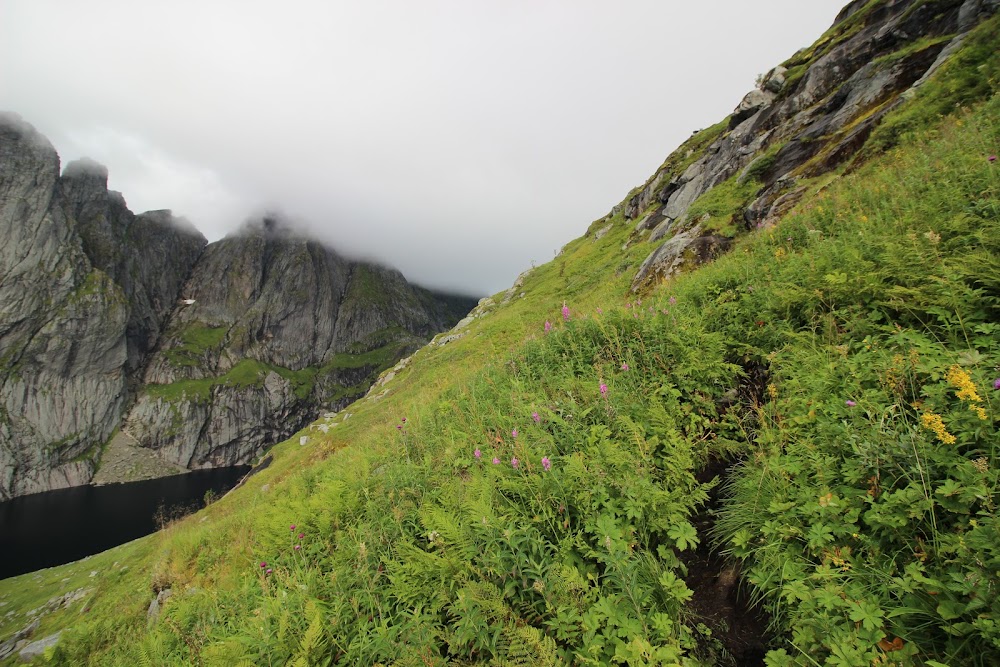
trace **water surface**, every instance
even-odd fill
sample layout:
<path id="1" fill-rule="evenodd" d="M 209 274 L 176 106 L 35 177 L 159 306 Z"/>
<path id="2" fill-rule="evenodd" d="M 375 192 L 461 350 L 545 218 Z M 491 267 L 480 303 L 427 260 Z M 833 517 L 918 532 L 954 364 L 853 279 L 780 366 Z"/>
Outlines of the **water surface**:
<path id="1" fill-rule="evenodd" d="M 0 503 L 0 579 L 77 560 L 153 532 L 158 528 L 157 517 L 170 516 L 204 507 L 206 492 L 220 495 L 235 485 L 249 470 L 248 465 L 207 470 L 144 481 L 95 487 L 83 486 L 24 496 Z"/>

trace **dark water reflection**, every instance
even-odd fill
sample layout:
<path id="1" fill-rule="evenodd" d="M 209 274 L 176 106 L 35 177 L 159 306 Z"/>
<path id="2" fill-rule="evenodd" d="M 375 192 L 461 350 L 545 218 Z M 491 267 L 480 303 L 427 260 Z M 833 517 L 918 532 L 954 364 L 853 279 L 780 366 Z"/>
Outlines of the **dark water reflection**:
<path id="1" fill-rule="evenodd" d="M 246 465 L 234 467 L 195 471 L 185 474 L 138 482 L 97 487 L 85 486 L 24 496 L 0 503 L 0 579 L 80 559 L 153 532 L 157 529 L 156 514 L 175 515 L 185 509 L 194 510 L 203 506 L 206 492 L 219 495 L 232 488 L 249 469 Z"/>

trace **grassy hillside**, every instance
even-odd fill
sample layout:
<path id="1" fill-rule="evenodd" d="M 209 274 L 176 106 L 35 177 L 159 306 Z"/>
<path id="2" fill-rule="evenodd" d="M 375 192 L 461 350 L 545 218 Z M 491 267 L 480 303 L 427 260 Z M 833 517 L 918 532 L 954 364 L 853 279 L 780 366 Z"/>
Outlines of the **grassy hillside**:
<path id="1" fill-rule="evenodd" d="M 274 448 L 274 464 L 197 515 L 87 561 L 1 582 L 0 636 L 8 636 L 31 620 L 24 613 L 60 594 L 84 588 L 83 601 L 45 614 L 36 637 L 65 629 L 49 658 L 54 664 L 137 665 L 726 664 L 725 629 L 699 616 L 689 584 L 695 548 L 709 542 L 740 565 L 746 591 L 772 618 L 769 665 L 992 665 L 1000 663 L 1000 473 L 1000 162 L 1000 105 L 995 18 L 919 94 L 891 114 L 869 141 L 865 163 L 807 181 L 808 193 L 776 226 L 743 234 L 729 254 L 637 297 L 627 291 L 637 267 L 650 251 L 620 214 L 599 223 L 509 293 L 496 295 L 458 340 L 424 349 L 388 384 L 385 397 L 360 401 L 338 416 Z M 146 609 L 159 590 L 173 592 L 157 619 L 147 620 Z M 699 473 L 732 465 L 725 479 Z"/>

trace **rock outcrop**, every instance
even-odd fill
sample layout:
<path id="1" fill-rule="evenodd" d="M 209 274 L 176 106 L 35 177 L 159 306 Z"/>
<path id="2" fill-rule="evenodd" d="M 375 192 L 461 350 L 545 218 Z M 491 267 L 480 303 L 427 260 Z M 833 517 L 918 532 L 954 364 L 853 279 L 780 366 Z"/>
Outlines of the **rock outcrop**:
<path id="1" fill-rule="evenodd" d="M 434 334 L 452 325 L 474 305 L 471 300 L 447 298 L 409 284 L 398 271 L 367 263 L 348 260 L 316 242 L 296 235 L 274 218 L 266 218 L 208 247 L 183 289 L 183 297 L 145 374 L 146 387 L 128 416 L 125 429 L 144 446 L 156 449 L 165 460 L 190 468 L 211 467 L 250 462 L 270 444 L 302 428 L 322 410 L 337 410 L 364 394 L 381 372 L 428 341 Z"/>
<path id="2" fill-rule="evenodd" d="M 828 172 L 852 160 L 887 112 L 891 111 L 960 43 L 965 34 L 1000 7 L 999 0 L 889 0 L 875 3 L 859 0 L 846 6 L 825 36 L 810 49 L 804 49 L 762 77 L 757 88 L 746 95 L 712 142 L 691 152 L 701 156 L 689 164 L 677 159 L 669 160 L 622 205 L 626 217 L 640 219 L 637 233 L 655 224 L 650 241 L 687 231 L 697 222 L 686 215 L 699 197 L 735 178 L 757 186 L 732 222 L 750 228 L 768 223 L 779 207 L 787 208 L 798 196 L 796 181 Z M 672 270 L 656 257 L 674 262 L 678 253 L 655 248 L 633 279 L 633 291 L 643 290 Z"/>
<path id="3" fill-rule="evenodd" d="M 205 467 L 244 463 L 314 418 L 320 409 L 338 409 L 365 393 L 379 373 L 461 318 L 476 303 L 471 299 L 432 293 L 409 284 L 398 271 L 345 258 L 266 219 L 212 245 L 188 223 L 163 210 L 133 215 L 121 194 L 107 189 L 107 169 L 89 160 L 72 161 L 60 175 L 59 157 L 49 142 L 15 114 L 1 114 L 0 123 L 0 279 L 0 499 L 89 482 L 100 464 L 102 450 L 118 428 L 165 459 L 163 475 L 183 467 Z"/>

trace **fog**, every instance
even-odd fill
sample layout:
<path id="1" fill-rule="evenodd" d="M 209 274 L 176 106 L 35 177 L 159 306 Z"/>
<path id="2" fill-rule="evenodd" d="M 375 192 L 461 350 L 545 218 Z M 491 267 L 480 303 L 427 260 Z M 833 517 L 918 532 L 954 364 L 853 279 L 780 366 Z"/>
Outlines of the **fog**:
<path id="1" fill-rule="evenodd" d="M 155 3 L 116 0 L 0 0 L 0 108 L 19 113 L 54 143 L 64 163 L 85 155 L 109 167 L 109 187 L 121 191 L 133 211 L 168 208 L 188 219 L 211 240 L 220 238 L 263 210 L 279 210 L 343 253 L 373 258 L 400 269 L 409 279 L 430 287 L 483 295 L 507 288 L 522 270 L 548 259 L 649 176 L 692 131 L 722 120 L 753 86 L 756 77 L 811 43 L 831 25 L 844 0 L 724 0 L 678 1 L 462 0 L 271 1 L 189 0 Z"/>

